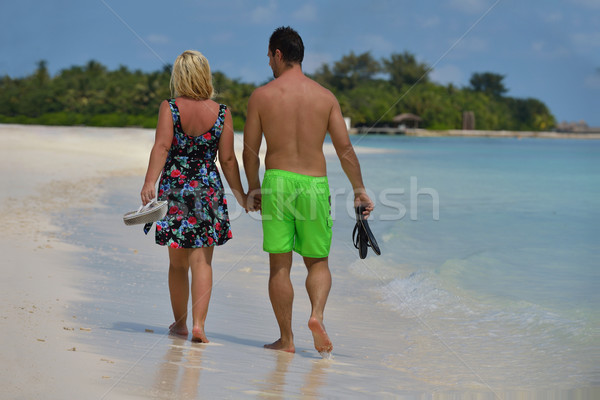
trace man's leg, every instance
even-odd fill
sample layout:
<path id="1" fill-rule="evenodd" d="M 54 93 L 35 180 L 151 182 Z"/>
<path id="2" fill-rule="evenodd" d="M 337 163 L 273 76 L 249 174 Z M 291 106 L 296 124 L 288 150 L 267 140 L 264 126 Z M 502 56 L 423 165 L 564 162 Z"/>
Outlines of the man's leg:
<path id="1" fill-rule="evenodd" d="M 273 343 L 263 346 L 268 349 L 281 350 L 291 352 L 295 352 L 291 322 L 292 324 L 292 313 L 294 292 L 290 278 L 290 274 L 292 262 L 292 252 L 277 254 L 270 253 L 269 297 L 280 329 L 280 339 Z"/>
<path id="2" fill-rule="evenodd" d="M 306 287 L 312 307 L 311 315 L 309 320 L 308 325 L 313 335 L 315 349 L 321 353 L 331 353 L 333 346 L 324 328 L 323 321 L 324 309 L 331 287 L 332 280 L 330 271 L 328 267 L 328 258 L 314 258 L 304 257 L 304 261 L 308 271 L 306 282 Z"/>

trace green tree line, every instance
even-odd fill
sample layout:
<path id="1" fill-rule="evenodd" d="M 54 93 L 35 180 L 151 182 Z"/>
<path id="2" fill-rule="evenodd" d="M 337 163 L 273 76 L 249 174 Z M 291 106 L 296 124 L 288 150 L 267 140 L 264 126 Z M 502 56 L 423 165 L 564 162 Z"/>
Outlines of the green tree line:
<path id="1" fill-rule="evenodd" d="M 471 111 L 475 114 L 476 129 L 491 130 L 512 130 L 519 131 L 552 129 L 556 123 L 554 117 L 544 103 L 534 98 L 522 99 L 504 96 L 508 90 L 503 83 L 504 76 L 490 72 L 474 73 L 471 77 L 469 86 L 460 88 L 452 84 L 446 86 L 432 82 L 429 77 L 431 70 L 426 64 L 418 62 L 413 54 L 406 52 L 378 60 L 372 57 L 370 53 L 355 54 L 351 52 L 332 65 L 323 64 L 312 76 L 316 81 L 329 88 L 338 98 L 344 115 L 351 118 L 353 124 L 366 125 L 393 125 L 392 120 L 394 116 L 403 113 L 414 113 L 423 119 L 422 127 L 432 129 L 461 129 L 463 112 Z"/>
<path id="2" fill-rule="evenodd" d="M 423 118 L 422 127 L 432 129 L 461 129 L 463 111 L 474 111 L 477 129 L 498 130 L 543 130 L 555 126 L 555 119 L 543 102 L 533 98 L 521 99 L 505 96 L 504 76 L 488 72 L 472 74 L 469 87 L 458 88 L 452 84 L 445 86 L 430 81 L 430 68 L 407 52 L 377 60 L 368 52 L 356 55 L 352 52 L 331 65 L 323 64 L 311 77 L 332 91 L 339 99 L 343 114 L 356 125 L 393 125 L 392 118 L 399 113 L 413 113 Z M 63 70 L 51 77 L 45 61 L 38 62 L 36 70 L 30 75 L 20 78 L 0 77 L 0 123 L 40 124 L 46 125 L 131 126 L 155 128 L 159 103 L 170 96 L 170 65 L 154 72 L 132 71 L 123 66 L 111 71 L 97 61 L 91 60 L 84 66 L 74 66 Z M 227 104 L 232 111 L 235 130 L 242 131 L 245 120 L 247 100 L 257 85 L 230 78 L 221 72 L 214 72 L 213 79 L 218 101 Z"/>

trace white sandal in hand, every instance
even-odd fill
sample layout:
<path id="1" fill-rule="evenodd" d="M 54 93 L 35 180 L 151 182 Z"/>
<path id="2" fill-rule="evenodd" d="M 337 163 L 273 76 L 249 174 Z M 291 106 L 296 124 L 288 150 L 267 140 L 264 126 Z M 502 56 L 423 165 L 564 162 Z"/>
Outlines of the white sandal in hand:
<path id="1" fill-rule="evenodd" d="M 157 201 L 156 199 L 152 199 L 148 204 L 140 206 L 137 211 L 132 211 L 125 214 L 124 213 L 123 220 L 126 225 L 131 225 L 152 223 L 161 219 L 166 215 L 168 207 L 168 201 Z"/>

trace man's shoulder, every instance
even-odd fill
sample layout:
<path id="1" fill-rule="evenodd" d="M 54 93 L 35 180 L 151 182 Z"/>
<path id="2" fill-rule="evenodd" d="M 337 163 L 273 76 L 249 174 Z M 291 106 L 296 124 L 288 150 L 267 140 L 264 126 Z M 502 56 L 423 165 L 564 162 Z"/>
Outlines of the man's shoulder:
<path id="1" fill-rule="evenodd" d="M 252 92 L 251 97 L 262 97 L 267 96 L 271 93 L 276 90 L 275 80 L 272 80 L 258 87 Z"/>
<path id="2" fill-rule="evenodd" d="M 307 83 L 311 86 L 311 90 L 315 93 L 317 93 L 322 96 L 329 99 L 334 100 L 336 99 L 334 94 L 328 89 L 309 77 L 306 77 Z"/>
<path id="3" fill-rule="evenodd" d="M 267 85 L 263 85 L 254 89 L 250 96 L 248 101 L 250 105 L 251 104 L 256 103 L 262 101 L 268 94 L 268 89 L 264 87 Z"/>
<path id="4" fill-rule="evenodd" d="M 324 87 L 317 82 L 306 76 L 301 77 L 303 78 L 290 80 L 276 79 L 269 82 L 255 89 L 251 96 L 251 100 L 254 102 L 276 98 L 280 98 L 283 93 L 300 92 L 305 94 L 309 94 L 315 98 L 325 99 L 332 102 L 337 101 L 334 94 L 328 89 Z"/>

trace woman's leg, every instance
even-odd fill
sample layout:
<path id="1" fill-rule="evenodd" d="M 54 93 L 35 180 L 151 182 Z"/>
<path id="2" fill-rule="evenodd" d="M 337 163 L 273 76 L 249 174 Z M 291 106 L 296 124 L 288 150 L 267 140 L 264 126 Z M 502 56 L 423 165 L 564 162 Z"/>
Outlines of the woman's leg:
<path id="1" fill-rule="evenodd" d="M 170 327 L 170 331 L 175 334 L 182 335 L 187 337 L 188 333 L 186 321 L 187 319 L 187 308 L 189 296 L 189 282 L 188 273 L 190 264 L 189 259 L 189 249 L 176 249 L 168 247 L 170 264 L 169 265 L 169 288 L 172 308 L 175 321 Z"/>
<path id="2" fill-rule="evenodd" d="M 192 341 L 208 343 L 204 329 L 212 288 L 212 266 L 211 266 L 214 247 L 199 248 L 190 249 L 190 253 L 189 260 L 192 273 L 192 282 L 191 286 L 192 300 L 192 312 L 193 320 Z"/>

